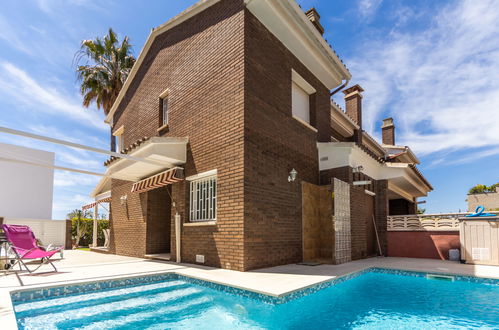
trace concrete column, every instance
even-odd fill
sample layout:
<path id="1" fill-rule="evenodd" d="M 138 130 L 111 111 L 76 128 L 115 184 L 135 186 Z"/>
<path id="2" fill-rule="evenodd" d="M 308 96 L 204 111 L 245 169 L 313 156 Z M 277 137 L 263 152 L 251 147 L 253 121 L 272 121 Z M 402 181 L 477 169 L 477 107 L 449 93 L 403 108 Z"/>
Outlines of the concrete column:
<path id="1" fill-rule="evenodd" d="M 92 245 L 93 247 L 97 247 L 97 241 L 98 225 L 97 221 L 98 213 L 98 204 L 96 204 L 94 208 L 93 221 L 93 240 Z"/>
<path id="2" fill-rule="evenodd" d="M 180 214 L 176 213 L 175 216 L 175 226 L 176 254 L 176 262 L 179 263 L 181 262 L 181 226 L 182 226 Z"/>

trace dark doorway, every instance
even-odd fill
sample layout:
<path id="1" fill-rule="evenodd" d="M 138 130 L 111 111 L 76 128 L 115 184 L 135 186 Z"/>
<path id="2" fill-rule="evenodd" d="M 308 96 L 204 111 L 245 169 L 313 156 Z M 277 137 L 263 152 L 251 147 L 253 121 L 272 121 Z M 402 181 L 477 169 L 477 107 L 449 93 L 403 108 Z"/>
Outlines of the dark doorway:
<path id="1" fill-rule="evenodd" d="M 171 186 L 164 186 L 166 187 L 157 188 L 146 192 L 147 196 L 146 231 L 146 254 L 161 254 L 170 252 L 171 214 L 171 202 L 170 193 Z"/>

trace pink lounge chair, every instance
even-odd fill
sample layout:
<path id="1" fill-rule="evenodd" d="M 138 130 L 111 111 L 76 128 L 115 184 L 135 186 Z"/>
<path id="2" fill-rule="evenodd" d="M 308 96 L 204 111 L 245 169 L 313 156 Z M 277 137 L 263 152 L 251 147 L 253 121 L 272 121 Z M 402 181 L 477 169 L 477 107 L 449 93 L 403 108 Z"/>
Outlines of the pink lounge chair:
<path id="1" fill-rule="evenodd" d="M 29 226 L 21 225 L 11 225 L 3 224 L 2 228 L 8 241 L 11 245 L 12 250 L 16 256 L 16 260 L 12 267 L 19 263 L 20 271 L 23 265 L 29 273 L 34 272 L 44 264 L 50 264 L 55 270 L 57 273 L 57 269 L 50 259 L 52 256 L 60 251 L 63 247 L 47 250 L 44 247 L 38 246 L 34 234 Z M 32 270 L 29 269 L 24 262 L 24 260 L 32 260 L 40 258 L 41 262 L 39 266 Z"/>

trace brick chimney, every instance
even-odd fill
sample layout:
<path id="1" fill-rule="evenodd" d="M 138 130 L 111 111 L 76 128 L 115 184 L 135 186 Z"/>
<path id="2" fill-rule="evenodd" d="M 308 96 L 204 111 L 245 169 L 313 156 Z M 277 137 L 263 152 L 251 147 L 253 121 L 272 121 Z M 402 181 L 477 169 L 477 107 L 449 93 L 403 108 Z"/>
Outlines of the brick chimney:
<path id="1" fill-rule="evenodd" d="M 357 84 L 343 91 L 345 95 L 344 97 L 345 101 L 346 113 L 360 128 L 362 131 L 362 94 L 361 94 L 364 90 Z"/>
<path id="2" fill-rule="evenodd" d="M 387 118 L 383 120 L 382 131 L 382 143 L 386 145 L 395 145 L 395 126 L 393 122 L 393 118 Z"/>
<path id="3" fill-rule="evenodd" d="M 324 29 L 322 25 L 320 23 L 320 16 L 316 10 L 314 9 L 316 8 L 311 8 L 305 13 L 308 18 L 319 32 L 322 36 L 324 33 Z"/>

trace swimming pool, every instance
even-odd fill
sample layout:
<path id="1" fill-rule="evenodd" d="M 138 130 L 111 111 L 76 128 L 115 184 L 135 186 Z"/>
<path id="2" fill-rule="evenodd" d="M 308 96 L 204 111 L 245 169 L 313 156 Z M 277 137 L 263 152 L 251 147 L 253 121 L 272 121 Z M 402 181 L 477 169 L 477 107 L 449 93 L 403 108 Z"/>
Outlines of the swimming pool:
<path id="1" fill-rule="evenodd" d="M 459 277 L 454 281 L 429 279 L 422 273 L 413 273 L 379 269 L 372 269 L 297 292 L 282 298 L 276 298 L 173 274 L 160 275 L 131 279 L 87 284 L 13 293 L 12 298 L 19 329 L 164 329 L 168 328 L 203 329 L 316 329 L 321 328 L 396 329 L 470 328 L 499 329 L 499 280 L 482 280 L 470 277 Z"/>

